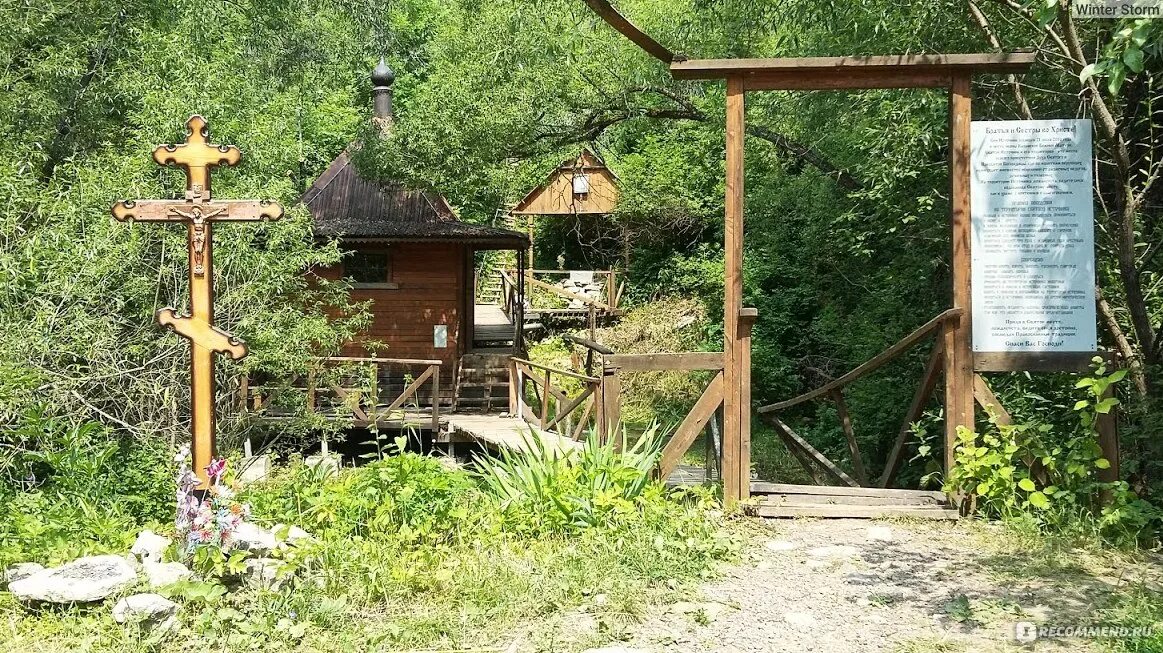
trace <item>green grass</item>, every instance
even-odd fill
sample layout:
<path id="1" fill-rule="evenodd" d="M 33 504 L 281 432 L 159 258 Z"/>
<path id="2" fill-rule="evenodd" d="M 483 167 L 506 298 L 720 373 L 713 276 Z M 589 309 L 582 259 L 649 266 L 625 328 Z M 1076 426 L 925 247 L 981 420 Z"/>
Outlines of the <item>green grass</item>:
<path id="1" fill-rule="evenodd" d="M 31 609 L 0 593 L 0 650 L 54 653 L 69 651 L 285 651 L 328 652 L 455 650 L 507 645 L 516 639 L 539 650 L 571 651 L 606 642 L 634 622 L 649 603 L 711 574 L 714 565 L 737 551 L 737 539 L 715 521 L 708 495 L 672 497 L 654 483 L 621 498 L 590 525 L 550 519 L 515 502 L 506 507 L 468 472 L 447 470 L 432 459 L 407 453 L 324 479 L 297 465 L 243 494 L 254 506 L 256 521 L 301 524 L 319 539 L 285 561 L 296 579 L 278 592 L 237 589 L 211 604 L 180 591 L 173 597 L 181 606 L 181 630 L 155 639 L 112 622 L 111 601 L 91 607 Z M 580 494 L 593 479 L 576 471 L 563 472 L 556 491 Z M 36 559 L 48 553 L 35 542 L 23 542 L 23 549 L 5 551 L 9 559 Z M 607 457 L 601 473 L 620 473 Z M 586 619 L 575 618 L 581 606 L 586 606 Z M 599 605 L 591 599 L 605 594 Z"/>

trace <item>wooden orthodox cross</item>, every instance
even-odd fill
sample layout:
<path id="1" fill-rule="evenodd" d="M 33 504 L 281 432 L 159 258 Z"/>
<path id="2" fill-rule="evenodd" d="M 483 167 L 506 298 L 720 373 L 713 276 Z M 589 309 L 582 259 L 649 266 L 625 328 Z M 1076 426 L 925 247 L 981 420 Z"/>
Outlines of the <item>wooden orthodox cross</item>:
<path id="1" fill-rule="evenodd" d="M 119 221 L 175 222 L 185 223 L 188 231 L 190 315 L 179 315 L 174 308 L 161 308 L 156 314 L 158 322 L 188 339 L 191 344 L 192 373 L 191 388 L 193 468 L 201 480 L 200 489 L 208 487 L 206 468 L 214 455 L 215 437 L 214 403 L 215 399 L 214 354 L 220 352 L 237 361 L 247 354 L 246 343 L 214 326 L 213 301 L 212 224 L 219 221 L 245 221 L 274 220 L 283 216 L 283 208 L 271 200 L 215 201 L 211 199 L 210 172 L 212 167 L 238 164 L 242 155 L 237 147 L 209 144 L 207 121 L 196 114 L 187 121 L 187 138 L 184 144 L 158 146 L 152 154 L 159 166 L 175 165 L 184 169 L 188 181 L 184 200 L 127 200 L 114 203 L 112 215 Z"/>

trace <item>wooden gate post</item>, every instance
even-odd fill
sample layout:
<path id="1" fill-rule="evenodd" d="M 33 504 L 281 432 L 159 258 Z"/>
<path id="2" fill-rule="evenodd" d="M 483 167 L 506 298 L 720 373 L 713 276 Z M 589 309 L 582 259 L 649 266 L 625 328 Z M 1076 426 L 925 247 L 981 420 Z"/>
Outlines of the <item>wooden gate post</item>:
<path id="1" fill-rule="evenodd" d="M 744 308 L 740 310 L 739 329 L 740 375 L 740 418 L 739 491 L 739 500 L 748 500 L 750 495 L 751 469 L 751 343 L 752 328 L 758 316 L 756 308 Z"/>
<path id="2" fill-rule="evenodd" d="M 724 422 L 722 468 L 724 505 L 729 508 L 740 499 L 739 480 L 741 473 L 741 360 L 739 344 L 739 319 L 742 306 L 742 260 L 743 228 L 745 97 L 744 82 L 742 76 L 733 76 L 726 79 L 726 170 L 725 219 L 724 358 Z"/>
<path id="3" fill-rule="evenodd" d="M 1110 464 L 1109 468 L 1097 470 L 1097 476 L 1100 482 L 1109 483 L 1120 480 L 1120 449 L 1117 429 L 1118 411 L 1117 404 L 1108 413 L 1096 415 L 1096 427 L 1098 438 L 1098 443 L 1102 452 L 1102 456 L 1108 460 Z M 1114 388 L 1109 386 L 1101 399 L 1114 398 Z M 1105 492 L 1103 503 L 1108 505 L 1110 492 Z"/>
<path id="4" fill-rule="evenodd" d="M 605 436 L 602 442 L 613 440 L 615 450 L 620 451 L 624 450 L 624 431 L 621 425 L 620 408 L 621 390 L 620 367 L 606 365 L 603 369 L 602 386 L 602 417 Z"/>
<path id="5" fill-rule="evenodd" d="M 963 310 L 947 333 L 945 361 L 945 474 L 947 479 L 953 465 L 953 454 L 959 425 L 974 430 L 973 367 L 971 316 L 971 225 L 970 192 L 971 172 L 970 165 L 971 89 L 971 77 L 968 72 L 954 75 L 949 96 L 950 130 L 950 155 L 953 307 Z"/>

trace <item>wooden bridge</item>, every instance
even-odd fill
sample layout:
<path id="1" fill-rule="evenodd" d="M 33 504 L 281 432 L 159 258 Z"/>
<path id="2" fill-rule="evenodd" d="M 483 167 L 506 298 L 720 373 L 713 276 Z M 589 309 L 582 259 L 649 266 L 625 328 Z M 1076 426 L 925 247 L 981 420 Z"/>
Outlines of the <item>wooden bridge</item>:
<path id="1" fill-rule="evenodd" d="M 429 434 L 434 443 L 475 443 L 488 450 L 530 451 L 531 447 L 564 455 L 582 448 L 583 438 L 593 437 L 623 449 L 625 433 L 621 427 L 622 376 L 658 372 L 701 372 L 708 377 L 702 393 L 663 446 L 656 475 L 673 486 L 725 481 L 721 410 L 725 399 L 722 352 L 690 352 L 623 354 L 583 337 L 565 336 L 565 340 L 585 353 L 574 357 L 578 370 L 558 368 L 515 356 L 508 357 L 508 396 L 503 415 L 480 410 L 441 406 L 439 360 L 342 357 L 319 359 L 317 366 L 294 384 L 278 387 L 242 381 L 240 406 L 245 415 L 267 422 L 293 419 L 297 408 L 359 428 L 412 429 Z M 938 339 L 877 488 L 866 478 L 852 424 L 843 403 L 843 387 L 907 352 L 960 313 L 955 309 L 942 314 L 858 368 L 796 398 L 761 408 L 758 413 L 770 422 L 796 460 L 819 485 L 803 486 L 770 483 L 751 478 L 750 463 L 746 463 L 746 494 L 757 498 L 747 509 L 760 516 L 873 517 L 890 515 L 941 519 L 957 517 L 940 493 L 887 488 L 898 469 L 907 437 L 936 385 L 936 371 L 941 369 L 942 341 Z M 854 465 L 851 472 L 842 469 L 775 416 L 777 411 L 822 397 L 836 402 Z M 703 432 L 706 455 L 703 467 L 682 464 L 686 453 Z M 981 403 L 991 403 L 987 387 L 982 383 Z M 750 460 L 749 439 L 744 459 Z"/>

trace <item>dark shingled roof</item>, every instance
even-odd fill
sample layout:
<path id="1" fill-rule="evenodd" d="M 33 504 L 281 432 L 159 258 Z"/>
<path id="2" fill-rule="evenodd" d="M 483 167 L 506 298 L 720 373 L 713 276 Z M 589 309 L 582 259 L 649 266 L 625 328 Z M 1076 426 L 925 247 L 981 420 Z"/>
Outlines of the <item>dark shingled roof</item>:
<path id="1" fill-rule="evenodd" d="M 474 244 L 524 250 L 529 244 L 528 235 L 517 231 L 467 223 L 457 220 L 449 204 L 439 193 L 410 189 L 399 183 L 379 183 L 363 178 L 352 163 L 348 154 L 343 152 L 304 194 L 302 200 L 313 216 L 315 236 L 326 238 L 340 237 L 345 240 L 470 242 Z"/>

